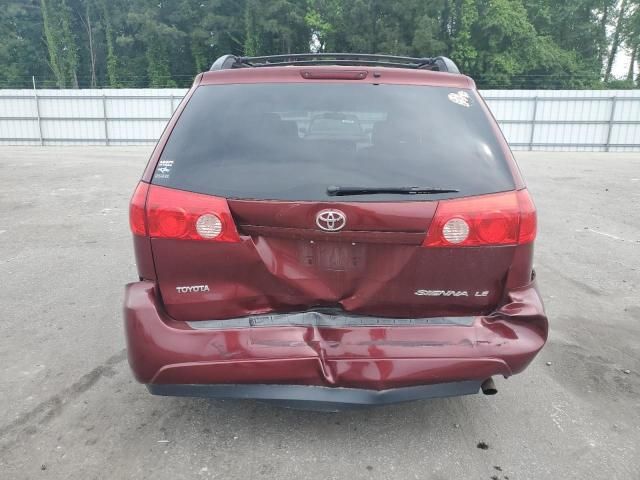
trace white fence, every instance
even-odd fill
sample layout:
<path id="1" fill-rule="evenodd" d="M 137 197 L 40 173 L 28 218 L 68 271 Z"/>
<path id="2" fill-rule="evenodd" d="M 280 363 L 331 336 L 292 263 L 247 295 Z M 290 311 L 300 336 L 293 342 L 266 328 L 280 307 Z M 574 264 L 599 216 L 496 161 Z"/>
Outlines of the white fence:
<path id="1" fill-rule="evenodd" d="M 130 145 L 155 143 L 170 116 L 185 93 L 186 89 L 107 89 L 103 90 L 0 90 L 0 145 Z M 552 91 L 492 90 L 481 92 L 500 124 L 512 148 L 518 150 L 640 151 L 640 90 Z"/>

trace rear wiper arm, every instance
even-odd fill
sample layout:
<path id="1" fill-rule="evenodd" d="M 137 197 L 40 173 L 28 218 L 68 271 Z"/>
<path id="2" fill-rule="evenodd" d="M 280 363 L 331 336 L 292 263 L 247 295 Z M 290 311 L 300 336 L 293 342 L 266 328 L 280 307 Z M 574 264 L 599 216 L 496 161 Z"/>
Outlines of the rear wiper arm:
<path id="1" fill-rule="evenodd" d="M 342 186 L 329 186 L 326 193 L 330 196 L 344 196 L 357 195 L 380 194 L 393 194 L 404 195 L 427 194 L 456 193 L 460 191 L 456 189 L 431 187 L 364 187 Z"/>

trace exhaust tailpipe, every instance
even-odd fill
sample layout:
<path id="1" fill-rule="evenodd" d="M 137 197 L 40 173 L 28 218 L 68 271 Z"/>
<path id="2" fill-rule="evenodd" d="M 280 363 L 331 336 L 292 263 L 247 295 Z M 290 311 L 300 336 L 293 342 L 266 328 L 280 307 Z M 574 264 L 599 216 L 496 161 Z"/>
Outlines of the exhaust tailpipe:
<path id="1" fill-rule="evenodd" d="M 487 395 L 493 395 L 497 394 L 498 391 L 494 383 L 492 378 L 491 377 L 487 379 L 481 384 L 481 389 L 484 394 Z"/>

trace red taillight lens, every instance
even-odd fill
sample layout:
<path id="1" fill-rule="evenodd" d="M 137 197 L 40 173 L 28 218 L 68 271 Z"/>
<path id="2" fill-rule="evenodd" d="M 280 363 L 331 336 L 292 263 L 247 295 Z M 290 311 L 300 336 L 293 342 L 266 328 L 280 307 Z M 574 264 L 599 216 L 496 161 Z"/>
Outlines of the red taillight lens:
<path id="1" fill-rule="evenodd" d="M 149 184 L 140 181 L 130 201 L 129 214 L 130 227 L 133 234 L 143 236 L 147 234 L 145 214 L 145 205 Z"/>
<path id="2" fill-rule="evenodd" d="M 535 239 L 536 231 L 536 217 L 534 205 L 526 189 L 512 192 L 449 200 L 439 202 L 435 215 L 423 244 L 424 246 L 435 247 L 481 246 L 490 245 L 511 245 L 529 243 Z"/>
<path id="3" fill-rule="evenodd" d="M 226 199 L 207 195 L 194 193 L 157 186 L 150 186 L 146 207 L 149 236 L 153 238 L 166 238 L 231 242 L 239 242 L 239 236 L 228 206 Z"/>
<path id="4" fill-rule="evenodd" d="M 524 189 L 517 192 L 517 195 L 520 208 L 521 220 L 520 218 L 519 244 L 526 244 L 534 241 L 537 233 L 537 218 L 535 206 L 530 195 L 526 189 Z"/>

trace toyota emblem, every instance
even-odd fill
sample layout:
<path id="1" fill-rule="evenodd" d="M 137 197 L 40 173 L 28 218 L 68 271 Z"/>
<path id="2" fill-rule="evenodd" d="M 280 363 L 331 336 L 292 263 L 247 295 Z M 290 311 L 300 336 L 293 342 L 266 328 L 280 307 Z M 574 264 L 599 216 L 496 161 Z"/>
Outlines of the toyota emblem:
<path id="1" fill-rule="evenodd" d="M 334 209 L 326 209 L 319 212 L 316 216 L 316 223 L 319 228 L 325 231 L 334 232 L 341 230 L 346 224 L 346 215 L 342 211 Z"/>

